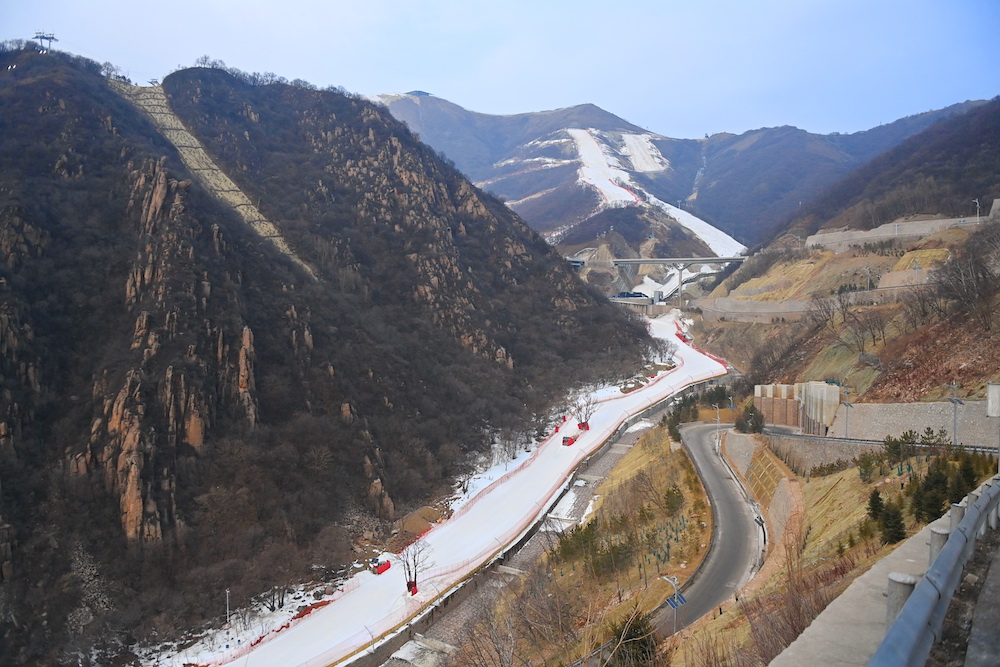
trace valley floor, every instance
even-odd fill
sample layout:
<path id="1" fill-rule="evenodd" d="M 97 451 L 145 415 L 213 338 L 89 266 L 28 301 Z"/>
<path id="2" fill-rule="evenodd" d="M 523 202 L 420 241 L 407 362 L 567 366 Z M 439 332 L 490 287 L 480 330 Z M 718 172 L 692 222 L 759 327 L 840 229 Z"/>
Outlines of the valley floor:
<path id="1" fill-rule="evenodd" d="M 575 446 L 562 446 L 563 433 L 553 432 L 524 460 L 511 462 L 511 469 L 463 505 L 451 518 L 437 525 L 422 538 L 428 546 L 428 560 L 417 595 L 407 593 L 402 567 L 394 566 L 381 575 L 363 571 L 304 612 L 277 628 L 262 628 L 255 623 L 220 651 L 217 638 L 182 650 L 172 649 L 150 657 L 153 663 L 161 664 L 173 662 L 219 665 L 332 664 L 363 651 L 381 637 L 398 631 L 420 614 L 427 606 L 518 539 L 546 511 L 553 498 L 569 482 L 573 470 L 617 430 L 624 420 L 673 395 L 685 387 L 726 373 L 725 366 L 677 339 L 678 325 L 673 317 L 667 316 L 650 322 L 652 335 L 678 343 L 675 368 L 652 378 L 641 387 L 624 395 L 616 385 L 595 392 L 599 405 L 590 421 L 590 430 L 577 432 Z M 382 557 L 395 560 L 396 555 L 386 553 Z"/>

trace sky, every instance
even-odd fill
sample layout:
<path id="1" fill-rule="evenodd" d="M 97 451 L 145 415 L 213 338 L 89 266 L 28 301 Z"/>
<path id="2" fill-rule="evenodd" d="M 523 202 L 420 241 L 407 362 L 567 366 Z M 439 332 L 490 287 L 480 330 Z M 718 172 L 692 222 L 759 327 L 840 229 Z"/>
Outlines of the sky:
<path id="1" fill-rule="evenodd" d="M 1000 1 L 996 0 L 587 0 L 509 0 L 491 3 L 450 0 L 204 0 L 167 3 L 109 0 L 0 0 L 0 40 L 29 39 L 39 30 L 56 35 L 55 48 L 117 66 L 137 84 L 161 78 L 205 55 L 247 72 L 266 72 L 367 95 L 424 90 L 475 112 L 512 114 L 592 103 L 650 131 L 674 138 L 697 138 L 709 134 L 791 125 L 816 133 L 853 132 L 971 99 L 990 99 L 1000 93 Z"/>

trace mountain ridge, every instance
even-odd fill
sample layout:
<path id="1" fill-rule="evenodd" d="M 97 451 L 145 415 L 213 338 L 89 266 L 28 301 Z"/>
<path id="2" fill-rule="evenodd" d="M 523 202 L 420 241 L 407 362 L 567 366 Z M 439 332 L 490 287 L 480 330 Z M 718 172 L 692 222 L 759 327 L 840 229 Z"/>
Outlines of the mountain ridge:
<path id="1" fill-rule="evenodd" d="M 658 172 L 630 171 L 633 180 L 652 195 L 665 202 L 677 202 L 679 206 L 731 236 L 751 245 L 765 239 L 800 203 L 811 199 L 832 183 L 872 157 L 938 121 L 982 103 L 970 102 L 907 117 L 886 125 L 849 134 L 816 135 L 790 126 L 752 130 L 739 135 L 722 133 L 701 139 L 674 139 L 649 132 L 611 114 L 595 114 L 591 104 L 568 108 L 588 110 L 587 122 L 573 120 L 560 127 L 540 122 L 563 120 L 549 112 L 540 112 L 537 126 L 527 122 L 531 114 L 516 114 L 524 128 L 520 144 L 512 145 L 510 136 L 501 144 L 485 139 L 498 133 L 494 126 L 511 117 L 470 112 L 437 97 L 415 114 L 416 102 L 404 96 L 382 96 L 390 111 L 476 181 L 505 199 L 535 228 L 547 234 L 580 223 L 599 208 L 592 194 L 580 190 L 572 150 L 553 147 L 550 142 L 561 129 L 593 129 L 610 134 L 619 133 L 647 136 L 670 166 Z M 544 158 L 561 161 L 548 165 L 544 173 L 534 170 L 523 173 L 510 167 L 516 161 L 536 161 Z"/>

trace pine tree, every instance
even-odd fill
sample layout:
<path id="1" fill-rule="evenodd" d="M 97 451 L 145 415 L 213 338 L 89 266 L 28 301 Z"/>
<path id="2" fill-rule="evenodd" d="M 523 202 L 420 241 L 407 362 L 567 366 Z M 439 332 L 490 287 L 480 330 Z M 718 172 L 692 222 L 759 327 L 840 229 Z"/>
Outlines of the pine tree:
<path id="1" fill-rule="evenodd" d="M 870 495 L 867 508 L 868 515 L 873 519 L 878 520 L 882 514 L 884 507 L 884 503 L 879 491 L 877 489 L 873 489 Z"/>
<path id="2" fill-rule="evenodd" d="M 959 469 L 959 473 L 964 483 L 964 487 L 967 493 L 975 489 L 978 478 L 973 461 L 973 455 L 967 452 L 962 455 Z"/>
<path id="3" fill-rule="evenodd" d="M 887 544 L 894 544 L 904 539 L 906 535 L 902 512 L 896 505 L 892 503 L 886 504 L 881 516 L 881 529 L 883 541 Z"/>

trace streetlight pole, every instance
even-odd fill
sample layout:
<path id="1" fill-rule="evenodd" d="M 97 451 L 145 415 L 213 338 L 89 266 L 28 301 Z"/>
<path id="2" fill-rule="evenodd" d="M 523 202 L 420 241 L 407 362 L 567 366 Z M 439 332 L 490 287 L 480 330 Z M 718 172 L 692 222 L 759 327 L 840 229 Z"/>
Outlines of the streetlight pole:
<path id="1" fill-rule="evenodd" d="M 673 588 L 673 595 L 675 599 L 678 591 L 677 586 L 677 577 L 666 576 L 662 576 L 661 578 L 671 584 Z M 673 608 L 673 633 L 671 634 L 676 634 L 677 630 L 677 608 L 675 605 Z"/>
<path id="2" fill-rule="evenodd" d="M 971 200 L 976 204 L 977 214 L 976 222 L 979 223 L 980 221 L 980 202 L 978 198 Z"/>
<path id="3" fill-rule="evenodd" d="M 844 438 L 849 440 L 849 418 L 850 410 L 854 407 L 852 403 L 847 400 L 842 401 L 846 408 L 845 411 L 845 431 Z M 849 398 L 849 391 L 846 387 L 843 392 L 845 399 Z"/>
<path id="4" fill-rule="evenodd" d="M 964 401 L 957 398 L 957 384 L 954 380 L 951 385 L 953 396 L 946 399 L 953 404 L 953 418 L 952 441 L 953 446 L 958 446 L 957 431 L 957 410 L 959 405 L 964 405 Z"/>
<path id="5" fill-rule="evenodd" d="M 719 404 L 712 404 L 716 411 L 716 434 L 715 432 L 716 440 L 716 448 L 718 452 L 721 448 L 721 443 L 720 430 L 721 426 L 720 411 Z"/>
<path id="6" fill-rule="evenodd" d="M 230 590 L 228 587 L 225 592 L 226 592 L 226 621 L 228 626 L 230 619 Z"/>

